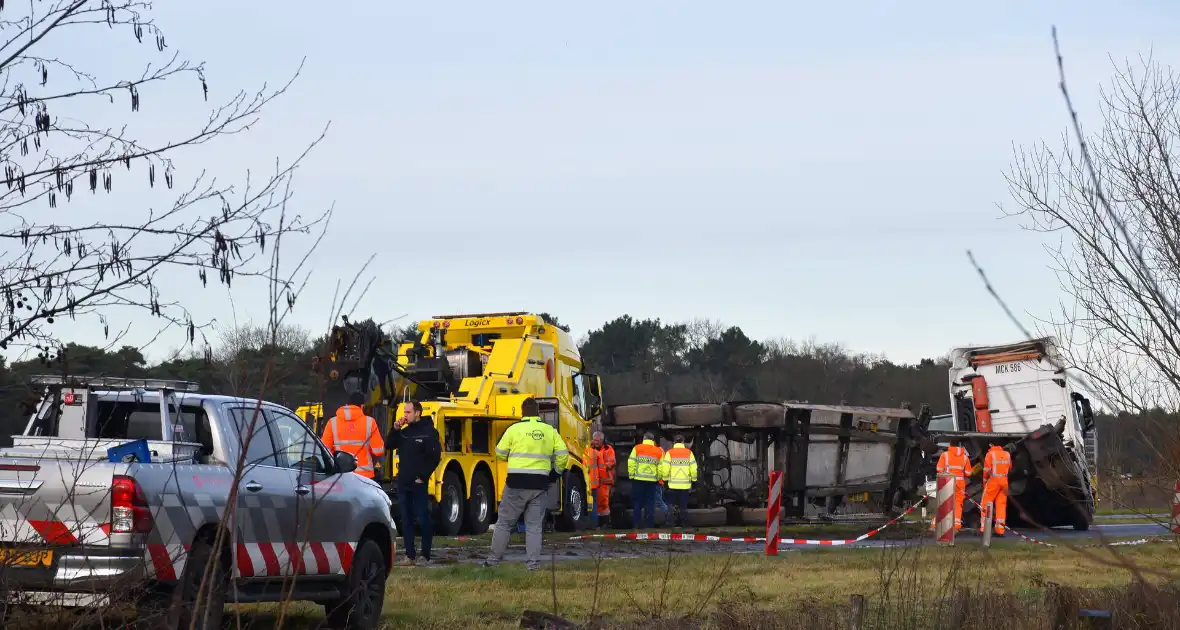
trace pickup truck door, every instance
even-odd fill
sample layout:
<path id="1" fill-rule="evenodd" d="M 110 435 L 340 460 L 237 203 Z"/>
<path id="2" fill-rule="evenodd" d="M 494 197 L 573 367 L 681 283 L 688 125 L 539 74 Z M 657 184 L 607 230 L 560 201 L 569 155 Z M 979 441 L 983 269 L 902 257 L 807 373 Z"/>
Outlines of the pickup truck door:
<path id="1" fill-rule="evenodd" d="M 280 462 L 291 468 L 297 474 L 296 487 L 298 514 L 296 528 L 296 537 L 306 573 L 310 575 L 344 575 L 344 559 L 351 554 L 352 548 L 348 544 L 349 514 L 356 511 L 350 504 L 350 498 L 354 496 L 359 478 L 353 479 L 351 472 L 339 476 L 326 448 L 297 416 L 282 410 L 268 409 L 274 433 L 277 437 Z"/>
<path id="2" fill-rule="evenodd" d="M 298 563 L 295 551 L 297 507 L 295 488 L 298 474 L 282 462 L 267 415 L 255 406 L 242 406 L 229 409 L 240 438 L 239 451 L 245 453 L 234 522 L 235 531 L 234 574 L 247 579 L 274 579 L 293 575 Z"/>

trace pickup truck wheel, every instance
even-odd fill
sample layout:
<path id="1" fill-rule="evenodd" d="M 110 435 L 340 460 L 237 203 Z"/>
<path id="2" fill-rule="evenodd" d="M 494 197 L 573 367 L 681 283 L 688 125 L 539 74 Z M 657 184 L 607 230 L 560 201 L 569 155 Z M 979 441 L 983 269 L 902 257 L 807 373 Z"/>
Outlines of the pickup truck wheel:
<path id="1" fill-rule="evenodd" d="M 140 606 L 137 622 L 139 628 L 163 628 L 221 630 L 230 576 L 230 566 L 223 560 L 210 575 L 212 583 L 200 588 L 208 567 L 217 556 L 210 541 L 198 539 L 191 546 L 181 575 L 177 583 L 172 597 L 160 596 L 149 598 Z M 179 605 L 169 610 L 174 602 Z"/>
<path id="2" fill-rule="evenodd" d="M 386 559 L 379 546 L 373 540 L 362 540 L 355 553 L 344 588 L 345 596 L 342 600 L 324 605 L 328 627 L 345 630 L 371 630 L 379 626 L 385 595 L 387 574 Z"/>
<path id="3" fill-rule="evenodd" d="M 473 477 L 471 490 L 466 512 L 468 528 L 471 534 L 479 535 L 487 532 L 492 521 L 493 503 L 493 493 L 491 481 L 485 473 L 477 472 Z"/>
<path id="4" fill-rule="evenodd" d="M 464 525 L 464 505 L 465 501 L 462 481 L 457 474 L 452 471 L 447 471 L 443 477 L 441 501 L 438 505 L 438 522 L 440 533 L 445 536 L 457 536 Z"/>

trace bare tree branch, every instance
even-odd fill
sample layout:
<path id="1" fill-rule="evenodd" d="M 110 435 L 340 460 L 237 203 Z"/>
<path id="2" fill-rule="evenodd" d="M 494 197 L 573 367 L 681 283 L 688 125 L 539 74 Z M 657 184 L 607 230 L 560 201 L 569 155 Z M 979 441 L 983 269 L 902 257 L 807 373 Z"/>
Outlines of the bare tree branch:
<path id="1" fill-rule="evenodd" d="M 310 218 L 287 211 L 291 180 L 307 153 L 323 138 L 322 132 L 294 162 L 278 165 L 272 174 L 235 185 L 223 184 L 202 171 L 164 210 L 143 208 L 141 225 L 119 221 L 73 222 L 59 218 L 58 203 L 74 201 L 77 184 L 112 194 L 115 168 L 139 168 L 150 188 L 161 180 L 169 190 L 178 184 L 172 153 L 251 129 L 265 108 L 285 92 L 296 76 L 276 89 L 238 92 L 187 130 L 180 129 L 155 142 L 132 136 L 125 122 L 113 127 L 97 123 L 98 117 L 121 117 L 114 109 L 117 95 L 128 94 L 132 114 L 139 111 L 143 92 L 170 79 L 193 77 L 195 95 L 210 96 L 203 66 L 167 54 L 164 33 L 150 20 L 151 3 L 138 0 L 62 0 L 28 4 L 25 15 L 0 19 L 0 164 L 4 168 L 0 199 L 0 350 L 31 348 L 50 361 L 61 343 L 50 330 L 58 318 L 98 315 L 107 336 L 113 310 L 147 313 L 159 319 L 161 331 L 181 327 L 193 343 L 212 322 L 197 322 L 172 287 L 176 273 L 188 267 L 203 287 L 211 280 L 231 288 L 235 279 L 266 279 L 273 303 L 291 302 L 307 277 L 302 263 L 287 280 L 274 276 L 275 244 L 287 235 L 306 234 L 326 224 L 331 211 Z M 116 43 L 118 37 L 155 38 L 155 49 L 145 55 L 164 54 L 164 63 L 148 63 L 142 71 L 107 77 L 80 67 L 84 60 L 60 59 L 50 47 L 76 34 L 78 28 Z M 93 122 L 71 119 L 69 113 L 84 112 Z M 269 329 L 277 329 L 278 312 L 269 314 Z M 5 15 L 20 10 L 11 4 L 0 9 Z"/>

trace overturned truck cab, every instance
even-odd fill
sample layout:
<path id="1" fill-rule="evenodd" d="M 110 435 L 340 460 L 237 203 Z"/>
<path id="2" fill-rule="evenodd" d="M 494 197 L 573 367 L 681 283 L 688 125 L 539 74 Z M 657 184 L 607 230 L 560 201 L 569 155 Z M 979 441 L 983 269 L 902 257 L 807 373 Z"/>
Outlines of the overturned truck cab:
<path id="1" fill-rule="evenodd" d="M 998 443 L 1012 454 L 1013 468 L 1010 474 L 1008 523 L 1048 527 L 1070 526 L 1081 531 L 1089 528 L 1095 512 L 1095 478 L 1097 443 L 1090 400 L 1072 389 L 1054 337 L 1047 337 L 1012 344 L 956 348 L 952 351 L 949 378 L 953 431 L 931 431 L 931 438 L 942 444 L 958 437 L 975 466 L 967 487 L 968 501 L 963 512 L 968 528 L 978 524 L 979 512 L 975 504 L 982 496 L 981 464 L 990 443 Z M 933 475 L 934 459 L 927 461 L 927 474 Z"/>

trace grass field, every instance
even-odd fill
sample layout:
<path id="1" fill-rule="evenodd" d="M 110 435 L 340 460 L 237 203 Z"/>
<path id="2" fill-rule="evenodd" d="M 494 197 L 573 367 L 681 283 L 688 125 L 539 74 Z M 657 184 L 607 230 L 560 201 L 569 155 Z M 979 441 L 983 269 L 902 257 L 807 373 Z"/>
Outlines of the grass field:
<path id="1" fill-rule="evenodd" d="M 392 577 L 384 610 L 389 627 L 440 628 L 516 628 L 523 609 L 554 612 L 580 624 L 598 614 L 606 625 L 660 627 L 653 620 L 699 619 L 705 627 L 786 627 L 773 620 L 821 615 L 839 618 L 852 594 L 865 595 L 870 607 L 917 610 L 963 587 L 979 592 L 1007 593 L 1009 604 L 1022 598 L 1036 603 L 1050 581 L 1067 586 L 1102 588 L 1127 586 L 1135 574 L 1125 566 L 1135 565 L 1149 584 L 1174 581 L 1180 573 L 1180 553 L 1174 545 L 1161 543 L 1121 548 L 1049 549 L 1005 539 L 987 551 L 974 544 L 948 549 L 931 547 L 882 549 L 785 551 L 777 559 L 754 554 L 663 553 L 640 558 L 557 562 L 555 575 L 548 570 L 530 573 L 517 564 L 489 570 L 463 564 L 439 568 L 397 568 Z M 314 607 L 292 604 L 285 627 L 313 627 L 323 618 Z M 242 607 L 251 626 L 271 627 L 276 622 L 274 606 Z"/>

